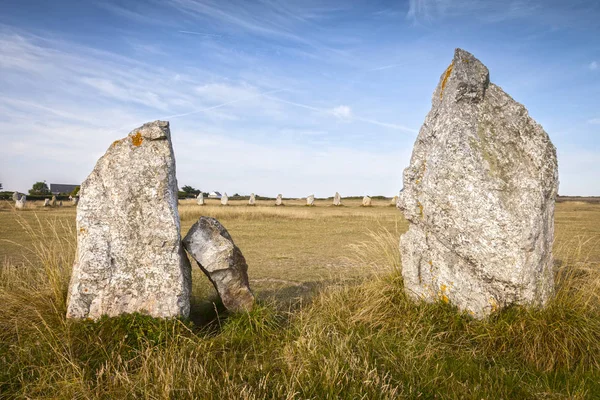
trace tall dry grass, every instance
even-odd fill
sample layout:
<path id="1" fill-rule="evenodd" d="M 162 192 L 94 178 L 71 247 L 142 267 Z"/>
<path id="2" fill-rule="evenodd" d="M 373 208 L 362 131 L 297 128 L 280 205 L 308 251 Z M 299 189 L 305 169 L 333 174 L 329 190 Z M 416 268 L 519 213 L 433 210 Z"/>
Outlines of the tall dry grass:
<path id="1" fill-rule="evenodd" d="M 383 229 L 370 232 L 365 241 L 351 246 L 353 262 L 378 271 L 376 279 L 370 273 L 362 283 L 324 290 L 299 309 L 287 312 L 261 302 L 251 313 L 232 315 L 207 313 L 208 324 L 199 327 L 182 320 L 157 320 L 139 314 L 95 321 L 72 321 L 64 319 L 66 291 L 75 248 L 73 229 L 56 221 L 47 226 L 42 223 L 21 226 L 37 239 L 24 264 L 16 266 L 5 262 L 0 271 L 0 398 L 124 398 L 289 399 L 498 398 L 593 398 L 600 390 L 600 303 L 599 299 L 600 271 L 585 261 L 585 241 L 564 242 L 556 277 L 557 294 L 543 310 L 514 307 L 479 322 L 442 302 L 431 304 L 412 303 L 404 294 L 398 246 L 398 233 Z"/>

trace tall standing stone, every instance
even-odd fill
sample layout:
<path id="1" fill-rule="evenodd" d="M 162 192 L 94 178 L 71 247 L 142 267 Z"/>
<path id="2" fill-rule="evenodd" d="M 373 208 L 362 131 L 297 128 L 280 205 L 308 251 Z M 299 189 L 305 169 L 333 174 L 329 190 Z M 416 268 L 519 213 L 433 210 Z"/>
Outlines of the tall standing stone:
<path id="1" fill-rule="evenodd" d="M 228 196 L 226 192 L 221 196 L 221 205 L 223 206 L 227 206 L 228 204 Z"/>
<path id="2" fill-rule="evenodd" d="M 337 191 L 333 199 L 333 205 L 336 206 L 341 206 L 341 197 L 339 193 Z"/>
<path id="3" fill-rule="evenodd" d="M 214 218 L 203 216 L 193 225 L 183 240 L 184 246 L 196 261 L 200 268 L 208 277 L 215 287 L 226 308 L 231 311 L 250 311 L 254 303 L 254 298 L 249 286 L 247 271 L 248 267 L 244 257 L 225 228 Z"/>
<path id="4" fill-rule="evenodd" d="M 69 288 L 67 318 L 89 318 L 96 319 L 103 315 L 114 316 L 125 313 L 141 312 L 156 317 L 188 316 L 190 307 L 191 275 L 190 266 L 181 243 L 177 198 L 178 188 L 176 178 L 175 164 L 168 121 L 154 121 L 132 131 L 128 136 L 113 143 L 81 186 L 79 194 L 80 200 L 77 210 L 77 235 L 78 251 Z"/>
<path id="5" fill-rule="evenodd" d="M 57 205 L 57 199 L 55 195 L 53 195 L 51 201 L 51 205 L 52 207 L 56 207 Z"/>
<path id="6" fill-rule="evenodd" d="M 49 207 L 50 205 L 50 199 L 46 198 L 45 200 L 44 198 L 44 202 L 43 206 L 45 207 Z"/>
<path id="7" fill-rule="evenodd" d="M 372 205 L 372 201 L 370 197 L 365 195 L 362 201 L 362 206 L 365 207 L 370 207 Z"/>
<path id="8" fill-rule="evenodd" d="M 410 163 L 404 172 L 404 188 L 400 195 L 399 206 L 409 222 L 409 230 L 401 237 L 401 246 L 404 282 L 409 295 L 429 301 L 440 300 L 451 303 L 479 318 L 509 304 L 543 305 L 553 293 L 552 251 L 554 206 L 558 183 L 556 151 L 545 131 L 530 117 L 524 106 L 516 102 L 499 87 L 490 83 L 488 69 L 470 53 L 457 48 L 453 61 L 441 77 L 433 96 L 432 107 L 417 138 Z"/>
<path id="9" fill-rule="evenodd" d="M 255 198 L 255 194 L 253 193 L 251 193 L 248 204 L 250 206 L 255 206 L 256 199 Z"/>
<path id="10" fill-rule="evenodd" d="M 276 206 L 280 206 L 283 205 L 282 198 L 282 194 L 278 194 L 276 200 L 275 204 Z"/>
<path id="11" fill-rule="evenodd" d="M 26 197 L 24 194 L 20 194 L 19 197 L 19 198 L 15 203 L 15 208 L 20 210 L 24 209 L 26 201 Z"/>
<path id="12" fill-rule="evenodd" d="M 307 206 L 314 206 L 314 202 L 315 198 L 314 195 L 311 195 L 307 197 Z"/>
<path id="13" fill-rule="evenodd" d="M 204 196 L 202 192 L 200 192 L 197 197 L 197 204 L 202 206 L 205 205 Z"/>
<path id="14" fill-rule="evenodd" d="M 16 192 L 13 192 L 12 196 L 12 200 L 16 202 L 20 199 L 21 195 L 20 193 L 15 191 Z"/>

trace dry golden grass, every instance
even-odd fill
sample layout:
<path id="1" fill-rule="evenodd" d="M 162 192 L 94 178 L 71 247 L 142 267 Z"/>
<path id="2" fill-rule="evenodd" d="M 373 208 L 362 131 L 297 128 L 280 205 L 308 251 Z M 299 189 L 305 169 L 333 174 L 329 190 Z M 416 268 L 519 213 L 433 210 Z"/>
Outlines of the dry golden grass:
<path id="1" fill-rule="evenodd" d="M 555 243 L 557 294 L 543 311 L 515 307 L 478 322 L 443 303 L 415 304 L 404 295 L 397 238 L 408 227 L 398 211 L 383 201 L 370 208 L 358 207 L 358 200 L 338 209 L 322 203 L 310 208 L 296 201 L 278 209 L 268 204 L 250 208 L 236 202 L 226 208 L 213 204 L 201 208 L 186 200 L 180 205 L 183 233 L 201 215 L 215 216 L 226 226 L 248 259 L 251 280 L 260 301 L 254 312 L 229 316 L 213 303 L 213 289 L 195 268 L 192 321 L 158 320 L 139 315 L 90 322 L 65 320 L 66 289 L 74 253 L 74 208 L 51 209 L 31 208 L 16 212 L 7 207 L 0 209 L 0 254 L 4 259 L 0 269 L 0 398 L 142 398 L 285 399 L 500 398 L 587 399 L 600 393 L 600 205 L 562 203 L 557 205 Z M 303 299 L 294 309 L 287 306 L 293 298 Z"/>

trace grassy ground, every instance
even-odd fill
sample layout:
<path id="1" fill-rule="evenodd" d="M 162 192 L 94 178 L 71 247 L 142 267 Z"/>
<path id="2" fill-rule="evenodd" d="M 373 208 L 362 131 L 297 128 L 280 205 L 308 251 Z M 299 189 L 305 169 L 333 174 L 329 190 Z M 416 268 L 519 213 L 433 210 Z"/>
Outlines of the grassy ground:
<path id="1" fill-rule="evenodd" d="M 189 321 L 160 321 L 138 315 L 92 322 L 72 322 L 64 319 L 66 290 L 74 253 L 74 206 L 48 210 L 32 203 L 22 212 L 14 212 L 8 203 L 0 205 L 0 386 L 0 397 L 55 398 L 343 398 L 594 398 L 600 390 L 600 205 L 570 202 L 557 204 L 555 252 L 558 294 L 545 310 L 509 309 L 485 321 L 475 321 L 444 304 L 413 304 L 403 294 L 397 239 L 408 226 L 397 210 L 386 201 L 374 201 L 374 208 L 361 208 L 358 201 L 345 201 L 346 207 L 331 207 L 329 201 L 316 201 L 317 207 L 305 207 L 303 201 L 288 201 L 286 207 L 273 207 L 271 201 L 247 208 L 242 200 L 223 208 L 213 199 L 204 208 L 183 200 L 180 210 L 184 234 L 200 215 L 215 216 L 225 225 L 248 260 L 251 284 L 260 302 L 250 314 L 226 315 L 206 279 L 195 267 L 192 316 Z"/>

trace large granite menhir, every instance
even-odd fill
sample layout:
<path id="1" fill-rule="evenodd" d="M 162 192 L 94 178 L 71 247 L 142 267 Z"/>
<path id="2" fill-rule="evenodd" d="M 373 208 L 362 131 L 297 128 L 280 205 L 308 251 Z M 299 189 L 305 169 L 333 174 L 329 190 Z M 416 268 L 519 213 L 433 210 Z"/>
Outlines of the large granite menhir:
<path id="1" fill-rule="evenodd" d="M 154 121 L 132 131 L 126 138 L 114 142 L 103 157 L 99 159 L 93 171 L 82 184 L 79 194 L 80 200 L 77 209 L 77 255 L 69 288 L 67 318 L 89 318 L 96 319 L 103 315 L 114 316 L 125 313 L 141 312 L 156 317 L 188 316 L 190 307 L 191 269 L 181 243 L 179 218 L 177 204 L 177 187 L 175 165 L 168 122 Z"/>
<path id="2" fill-rule="evenodd" d="M 254 302 L 254 296 L 250 290 L 247 272 L 248 267 L 244 257 L 240 250 L 235 244 L 229 233 L 216 219 L 203 216 L 192 226 L 183 240 L 183 244 L 190 255 L 194 258 L 201 269 L 208 277 L 215 287 L 225 307 L 231 311 L 248 311 L 252 309 Z"/>
<path id="3" fill-rule="evenodd" d="M 509 304 L 542 306 L 554 292 L 552 251 L 554 206 L 558 188 L 558 179 L 556 151 L 545 131 L 530 117 L 524 106 L 516 102 L 499 87 L 490 83 L 488 69 L 470 53 L 457 48 L 453 61 L 441 77 L 433 96 L 432 107 L 418 135 L 409 166 L 404 170 L 404 187 L 398 203 L 409 223 L 409 230 L 400 238 L 405 287 L 409 295 L 429 301 L 442 300 L 453 304 L 479 318 Z"/>

